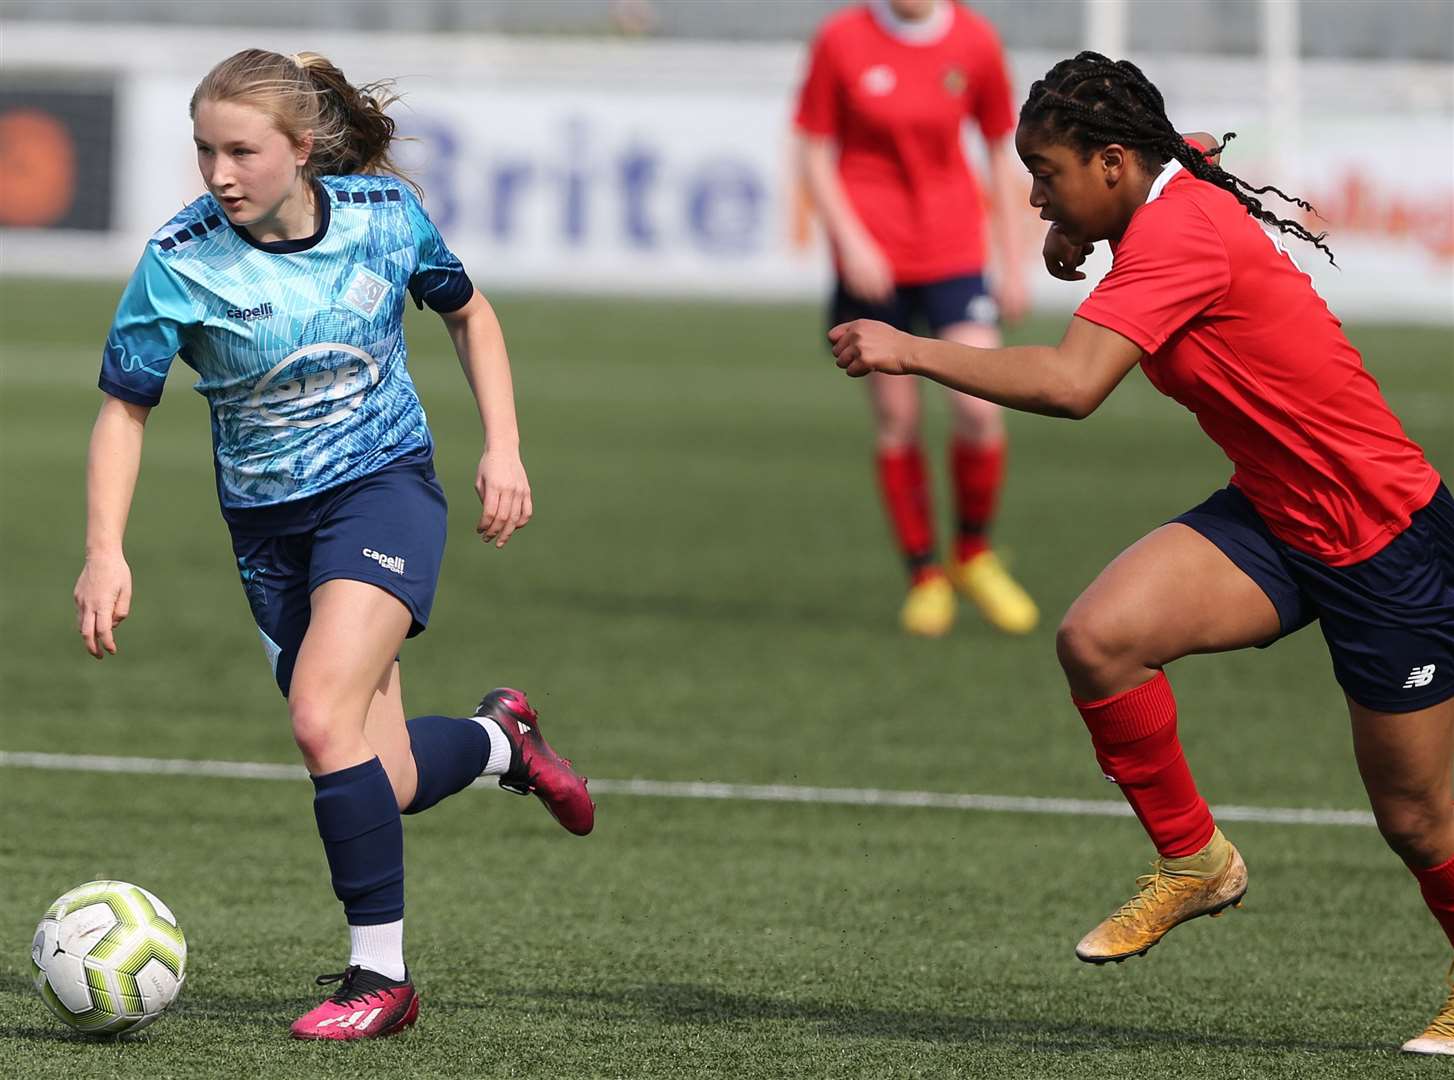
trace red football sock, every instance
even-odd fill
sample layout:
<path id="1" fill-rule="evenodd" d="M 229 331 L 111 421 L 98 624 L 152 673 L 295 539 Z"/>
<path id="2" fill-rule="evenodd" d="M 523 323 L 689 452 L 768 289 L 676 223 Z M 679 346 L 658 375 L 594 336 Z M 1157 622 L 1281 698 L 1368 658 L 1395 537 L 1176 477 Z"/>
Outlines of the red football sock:
<path id="1" fill-rule="evenodd" d="M 988 532 L 993 518 L 1004 473 L 1006 446 L 1004 441 L 987 445 L 975 444 L 959 439 L 952 439 L 949 453 L 951 480 L 956 502 L 958 526 L 954 549 L 955 561 L 963 562 L 988 549 Z"/>
<path id="2" fill-rule="evenodd" d="M 1074 701 L 1088 728 L 1100 767 L 1120 788 L 1162 857 L 1173 858 L 1194 854 L 1210 841 L 1215 825 L 1206 803 L 1198 793 L 1177 736 L 1175 699 L 1164 673 L 1159 672 L 1152 680 L 1130 690 L 1096 702 Z"/>
<path id="3" fill-rule="evenodd" d="M 1454 856 L 1435 867 L 1426 869 L 1410 868 L 1418 882 L 1425 902 L 1453 945 L 1454 943 Z"/>
<path id="4" fill-rule="evenodd" d="M 911 577 L 915 583 L 940 573 L 935 561 L 932 501 L 923 455 L 917 444 L 898 449 L 878 451 L 876 460 L 878 479 L 883 500 L 896 540 L 908 566 Z"/>

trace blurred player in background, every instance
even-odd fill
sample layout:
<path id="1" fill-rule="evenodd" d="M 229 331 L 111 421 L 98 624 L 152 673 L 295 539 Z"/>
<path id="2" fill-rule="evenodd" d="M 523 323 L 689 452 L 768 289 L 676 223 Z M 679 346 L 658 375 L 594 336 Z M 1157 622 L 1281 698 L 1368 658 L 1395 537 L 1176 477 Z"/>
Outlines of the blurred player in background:
<path id="1" fill-rule="evenodd" d="M 838 362 L 850 375 L 915 373 L 1028 412 L 1083 418 L 1139 363 L 1155 387 L 1185 405 L 1235 464 L 1231 485 L 1142 539 L 1113 561 L 1071 607 L 1058 631 L 1058 654 L 1103 772 L 1118 784 L 1159 852 L 1138 893 L 1082 939 L 1075 952 L 1090 964 L 1142 955 L 1180 922 L 1238 904 L 1247 887 L 1247 868 L 1199 795 L 1177 737 L 1177 706 L 1163 666 L 1186 655 L 1266 645 L 1319 619 L 1351 716 L 1355 755 L 1381 834 L 1415 875 L 1429 909 L 1454 944 L 1454 498 L 1389 408 L 1325 303 L 1282 247 L 1281 233 L 1327 248 L 1301 224 L 1277 218 L 1257 197 L 1277 188 L 1250 188 L 1175 132 L 1158 91 L 1133 64 L 1086 52 L 1058 64 L 1029 90 L 1015 140 L 1032 178 L 1031 202 L 1052 225 L 1045 247 L 1047 269 L 1071 281 L 1094 242 L 1110 242 L 1113 267 L 1078 310 L 1059 346 L 982 350 L 915 338 L 881 323 L 857 321 L 830 332 Z M 1432 1025 L 1403 1048 L 1412 1053 L 1454 1054 L 1453 992 Z"/>
<path id="2" fill-rule="evenodd" d="M 838 274 L 829 325 L 861 318 L 878 319 L 905 331 L 921 326 L 941 338 L 986 348 L 1000 345 L 998 318 L 1019 319 L 1027 305 L 1013 212 L 1022 198 L 1017 164 L 1007 146 L 1015 118 L 1001 43 L 986 20 L 952 0 L 875 0 L 831 16 L 815 39 L 797 111 L 802 176 L 826 226 Z M 929 473 L 920 437 L 921 398 L 913 381 L 869 376 L 876 433 L 877 477 L 888 515 L 911 581 L 900 619 L 908 633 L 939 637 L 953 626 L 956 585 L 994 626 L 1007 633 L 1027 633 L 1038 623 L 1038 609 L 988 546 L 1005 465 L 1006 433 L 997 404 L 951 391 L 952 431 L 948 457 L 957 527 L 946 575 L 937 555 Z M 962 147 L 964 120 L 973 119 L 987 144 L 991 215 Z M 987 222 L 995 228 L 996 275 L 993 294 L 985 275 Z"/>
<path id="3" fill-rule="evenodd" d="M 402 322 L 406 293 L 441 314 L 477 403 L 486 437 L 474 484 L 483 506 L 476 532 L 500 548 L 532 515 L 531 493 L 520 455 L 509 363 L 497 319 L 391 162 L 394 124 L 378 87 L 355 88 L 323 56 L 246 50 L 220 63 L 199 85 L 190 102 L 198 164 L 208 190 L 152 236 L 121 300 L 104 352 L 99 385 L 105 394 L 88 455 L 86 560 L 75 590 L 79 631 L 93 657 L 117 652 L 112 630 L 130 612 L 131 578 L 121 545 L 140 463 L 144 428 L 176 353 L 195 369 L 210 405 L 218 491 L 246 594 L 314 785 L 316 822 L 350 930 L 351 954 L 345 971 L 317 980 L 340 988 L 291 1027 L 299 1039 L 354 1039 L 391 1035 L 414 1021 L 419 1003 L 403 959 L 403 813 L 417 813 L 486 775 L 518 794 L 536 793 L 566 829 L 582 835 L 592 829 L 594 809 L 583 781 L 543 741 L 535 713 L 518 690 L 492 690 L 470 717 L 423 716 L 405 721 L 397 654 L 427 624 L 445 542 L 445 497 L 432 469 L 432 438 L 407 368 Z"/>

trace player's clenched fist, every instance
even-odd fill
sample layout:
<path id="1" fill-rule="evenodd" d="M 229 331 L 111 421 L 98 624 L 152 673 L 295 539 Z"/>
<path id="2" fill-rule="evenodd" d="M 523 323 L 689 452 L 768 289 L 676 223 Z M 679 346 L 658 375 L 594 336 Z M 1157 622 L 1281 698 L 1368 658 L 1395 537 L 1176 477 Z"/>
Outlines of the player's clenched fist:
<path id="1" fill-rule="evenodd" d="M 912 337 L 882 322 L 860 319 L 832 327 L 828 334 L 837 365 L 853 377 L 860 377 L 874 371 L 890 374 L 907 374 L 906 362 Z"/>

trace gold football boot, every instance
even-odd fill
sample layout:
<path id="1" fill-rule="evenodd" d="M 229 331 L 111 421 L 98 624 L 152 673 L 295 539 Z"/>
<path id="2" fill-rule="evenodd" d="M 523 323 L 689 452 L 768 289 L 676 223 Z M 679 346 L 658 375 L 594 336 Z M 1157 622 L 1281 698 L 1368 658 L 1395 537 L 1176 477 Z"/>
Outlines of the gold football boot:
<path id="1" fill-rule="evenodd" d="M 1077 958 L 1089 963 L 1120 962 L 1132 956 L 1143 955 L 1175 926 L 1201 915 L 1217 916 L 1229 907 L 1239 907 L 1247 888 L 1247 869 L 1238 851 L 1217 828 L 1206 847 L 1191 856 L 1174 859 L 1159 858 L 1153 863 L 1154 873 L 1138 878 L 1139 892 L 1084 937 L 1076 947 Z"/>

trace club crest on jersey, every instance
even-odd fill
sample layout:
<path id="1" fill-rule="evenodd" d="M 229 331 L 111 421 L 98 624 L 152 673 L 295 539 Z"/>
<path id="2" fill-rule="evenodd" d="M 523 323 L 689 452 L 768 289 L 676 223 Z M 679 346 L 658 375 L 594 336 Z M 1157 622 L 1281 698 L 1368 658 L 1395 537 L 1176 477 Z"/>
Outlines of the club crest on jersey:
<path id="1" fill-rule="evenodd" d="M 342 305 L 370 321 L 374 319 L 390 293 L 393 286 L 385 279 L 360 265 L 355 267 L 354 272 L 340 299 Z"/>
<path id="2" fill-rule="evenodd" d="M 950 95 L 957 97 L 964 93 L 968 85 L 967 77 L 962 69 L 955 67 L 951 67 L 946 70 L 942 80 L 943 89 Z"/>
<path id="3" fill-rule="evenodd" d="M 359 407 L 368 390 L 379 381 L 379 363 L 366 351 L 345 343 L 326 342 L 305 346 L 292 352 L 270 370 L 255 384 L 247 402 L 269 426 L 303 428 L 327 426 L 344 420 Z"/>
<path id="4" fill-rule="evenodd" d="M 897 82 L 897 77 L 892 67 L 884 64 L 879 64 L 866 69 L 860 78 L 860 84 L 864 92 L 870 96 L 879 97 L 886 96 L 895 89 Z"/>

